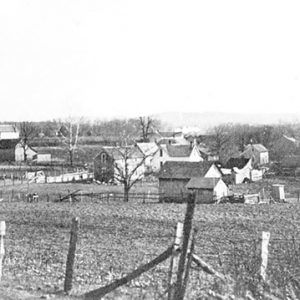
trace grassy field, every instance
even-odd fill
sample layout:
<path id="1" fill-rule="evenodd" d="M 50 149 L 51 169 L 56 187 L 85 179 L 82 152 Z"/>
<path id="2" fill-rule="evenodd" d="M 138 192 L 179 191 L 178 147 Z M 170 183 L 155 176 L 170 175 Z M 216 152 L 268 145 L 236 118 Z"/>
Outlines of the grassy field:
<path id="1" fill-rule="evenodd" d="M 175 224 L 184 218 L 185 204 L 168 204 L 150 203 L 142 204 L 140 200 L 127 203 L 120 201 L 107 203 L 87 199 L 80 203 L 55 203 L 42 201 L 38 203 L 14 202 L 0 202 L 0 220 L 7 221 L 6 252 L 4 267 L 4 278 L 13 285 L 29 291 L 41 291 L 45 293 L 54 293 L 63 289 L 64 272 L 69 239 L 70 226 L 72 217 L 76 216 L 80 218 L 80 233 L 77 251 L 73 294 L 77 295 L 97 287 L 102 286 L 152 259 L 166 249 L 173 241 Z M 229 205 L 197 205 L 193 224 L 198 230 L 195 252 L 222 273 L 230 275 L 235 283 L 232 288 L 235 295 L 243 296 L 243 292 L 248 288 L 256 296 L 259 278 L 260 258 L 260 240 L 262 231 L 270 231 L 271 235 L 268 274 L 270 284 L 278 289 L 278 294 L 283 293 L 288 282 L 300 282 L 300 219 L 300 204 L 248 205 Z M 151 299 L 164 299 L 169 262 L 165 262 L 128 285 L 107 296 L 107 299 L 116 299 L 118 295 L 127 295 L 129 299 L 142 299 L 147 296 Z M 193 269 L 187 292 L 188 299 L 211 299 L 207 294 L 209 289 L 224 294 L 229 287 L 213 277 Z M 52 185 L 34 185 L 30 187 L 40 193 L 63 192 L 68 188 L 72 190 L 80 189 L 97 191 L 112 190 L 121 191 L 121 186 L 114 186 L 50 184 Z M 145 190 L 145 186 L 137 186 L 136 190 Z M 155 185 L 148 188 L 156 191 Z"/>

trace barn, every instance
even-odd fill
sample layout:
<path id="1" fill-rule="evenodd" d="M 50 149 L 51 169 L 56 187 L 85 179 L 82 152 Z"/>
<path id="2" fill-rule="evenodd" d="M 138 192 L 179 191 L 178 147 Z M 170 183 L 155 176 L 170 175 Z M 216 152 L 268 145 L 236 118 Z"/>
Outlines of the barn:
<path id="1" fill-rule="evenodd" d="M 190 180 L 186 186 L 187 189 L 195 192 L 196 199 L 196 203 L 206 204 L 213 203 L 217 202 L 219 200 L 223 197 L 228 196 L 228 188 L 221 178 L 196 177 L 190 179 Z"/>
<path id="2" fill-rule="evenodd" d="M 164 202 L 165 201 L 169 202 L 175 197 L 186 194 L 188 191 L 186 186 L 190 179 L 194 177 L 203 177 L 220 178 L 222 177 L 222 173 L 216 165 L 212 162 L 205 161 L 201 162 L 192 162 L 166 161 L 159 173 L 159 185 L 160 201 Z"/>
<path id="3" fill-rule="evenodd" d="M 0 161 L 3 162 L 11 162 L 15 161 L 15 148 L 19 141 L 19 133 L 15 126 L 8 124 L 0 124 Z"/>

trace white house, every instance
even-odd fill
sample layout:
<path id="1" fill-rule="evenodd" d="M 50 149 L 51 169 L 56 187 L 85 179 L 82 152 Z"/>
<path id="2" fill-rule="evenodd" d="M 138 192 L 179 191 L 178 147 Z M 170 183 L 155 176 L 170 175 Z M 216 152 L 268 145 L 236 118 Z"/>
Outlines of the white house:
<path id="1" fill-rule="evenodd" d="M 146 158 L 144 163 L 147 170 L 149 171 L 158 172 L 160 169 L 160 156 L 159 147 L 156 143 L 152 142 L 148 142 L 150 143 L 137 143 L 136 145 L 138 149 L 139 149 Z"/>
<path id="2" fill-rule="evenodd" d="M 21 143 L 18 143 L 15 147 L 15 161 L 17 162 L 21 162 L 25 160 L 24 149 Z M 28 161 L 35 159 L 37 155 L 37 151 L 30 147 L 31 146 L 26 145 L 25 148 L 26 157 Z"/>

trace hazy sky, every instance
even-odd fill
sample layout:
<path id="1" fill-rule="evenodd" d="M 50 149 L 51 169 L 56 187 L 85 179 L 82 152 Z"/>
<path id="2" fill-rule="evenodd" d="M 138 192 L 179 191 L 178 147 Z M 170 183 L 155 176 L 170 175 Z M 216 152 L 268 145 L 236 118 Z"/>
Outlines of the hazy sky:
<path id="1" fill-rule="evenodd" d="M 45 0 L 27 1 L 1 0 L 0 5 L 0 120 L 15 119 L 45 119 L 72 115 L 98 117 L 120 115 L 130 116 L 168 111 L 279 112 L 300 112 L 300 0 L 291 1 L 239 0 L 171 1 L 81 0 Z"/>

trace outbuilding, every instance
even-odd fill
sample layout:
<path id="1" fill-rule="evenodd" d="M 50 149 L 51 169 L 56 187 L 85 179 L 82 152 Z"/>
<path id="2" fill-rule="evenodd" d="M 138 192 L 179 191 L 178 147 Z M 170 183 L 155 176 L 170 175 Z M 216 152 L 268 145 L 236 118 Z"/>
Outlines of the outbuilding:
<path id="1" fill-rule="evenodd" d="M 208 204 L 209 203 L 214 203 L 221 199 L 223 197 L 228 196 L 228 188 L 221 178 L 196 177 L 190 179 L 190 180 L 186 186 L 187 190 L 194 191 L 196 196 L 196 203 Z"/>
<path id="2" fill-rule="evenodd" d="M 188 190 L 187 190 L 186 186 L 190 179 L 194 177 L 203 177 L 220 178 L 222 177 L 222 173 L 218 167 L 212 162 L 205 161 L 201 162 L 188 162 L 170 161 L 166 161 L 159 173 L 159 185 L 160 201 L 164 201 L 171 202 L 173 198 L 177 198 L 181 195 L 187 194 Z"/>

